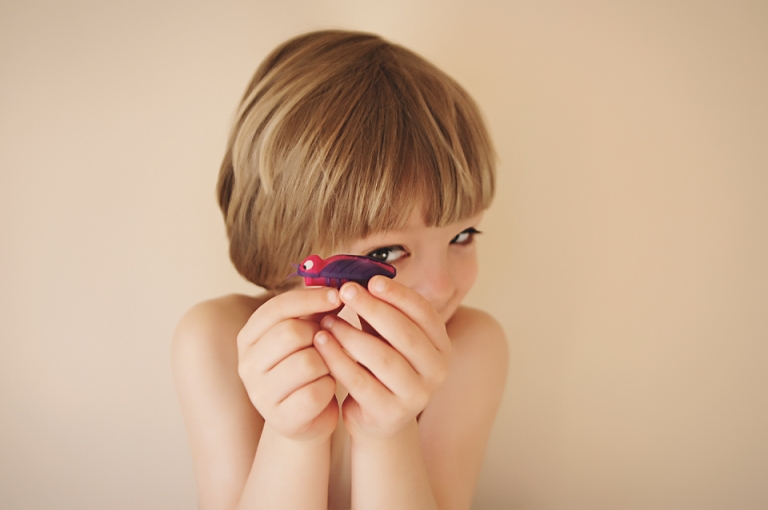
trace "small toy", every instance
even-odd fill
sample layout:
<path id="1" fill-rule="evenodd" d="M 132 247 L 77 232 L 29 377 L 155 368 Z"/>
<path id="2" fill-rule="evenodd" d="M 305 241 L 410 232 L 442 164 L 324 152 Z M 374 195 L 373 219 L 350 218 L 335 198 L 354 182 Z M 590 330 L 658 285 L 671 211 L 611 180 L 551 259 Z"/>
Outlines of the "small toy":
<path id="1" fill-rule="evenodd" d="M 307 286 L 322 286 L 339 288 L 346 282 L 353 281 L 367 288 L 368 281 L 374 276 L 379 275 L 394 278 L 397 270 L 391 265 L 365 256 L 340 254 L 332 256 L 327 259 L 323 259 L 317 255 L 311 255 L 304 260 L 300 266 L 296 266 L 298 275 L 303 277 Z"/>

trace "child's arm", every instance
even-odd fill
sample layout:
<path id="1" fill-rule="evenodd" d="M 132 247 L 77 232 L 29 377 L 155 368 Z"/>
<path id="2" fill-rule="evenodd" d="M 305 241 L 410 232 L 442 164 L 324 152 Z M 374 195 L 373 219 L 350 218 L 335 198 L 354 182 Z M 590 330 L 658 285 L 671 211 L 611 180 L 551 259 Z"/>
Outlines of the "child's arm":
<path id="1" fill-rule="evenodd" d="M 450 322 L 451 338 L 437 312 L 418 294 L 394 282 L 386 282 L 381 292 L 372 284 L 370 293 L 359 287 L 355 297 L 342 299 L 386 341 L 355 329 L 342 320 L 324 320 L 323 325 L 332 335 L 318 333 L 316 343 L 332 373 L 351 392 L 343 408 L 345 421 L 352 437 L 352 495 L 354 508 L 442 508 L 469 508 L 485 445 L 500 397 L 506 371 L 506 348 L 503 334 L 497 324 L 486 314 L 460 309 Z M 342 347 L 367 368 L 361 367 L 342 352 Z"/>
<path id="2" fill-rule="evenodd" d="M 261 305 L 248 319 L 249 307 L 214 301 L 194 307 L 181 321 L 174 338 L 173 360 L 177 388 L 190 439 L 198 486 L 200 508 L 299 508 L 303 509 L 326 508 L 327 500 L 330 436 L 336 424 L 338 412 L 334 396 L 335 383 L 312 345 L 312 337 L 319 327 L 312 318 L 298 319 L 316 312 L 327 312 L 338 306 L 338 295 L 328 301 L 329 289 L 314 289 L 282 294 Z"/>

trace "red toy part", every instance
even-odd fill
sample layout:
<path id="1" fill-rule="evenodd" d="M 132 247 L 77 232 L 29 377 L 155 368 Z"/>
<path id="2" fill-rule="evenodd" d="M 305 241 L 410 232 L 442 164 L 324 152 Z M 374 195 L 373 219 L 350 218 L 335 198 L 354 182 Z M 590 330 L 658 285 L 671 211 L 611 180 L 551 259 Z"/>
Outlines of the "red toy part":
<path id="1" fill-rule="evenodd" d="M 365 287 L 373 276 L 382 275 L 394 279 L 397 270 L 391 265 L 365 256 L 340 254 L 332 256 L 327 259 L 323 259 L 317 255 L 309 255 L 297 269 L 297 274 L 303 277 L 307 286 L 322 286 L 339 288 L 348 281 L 353 281 Z"/>

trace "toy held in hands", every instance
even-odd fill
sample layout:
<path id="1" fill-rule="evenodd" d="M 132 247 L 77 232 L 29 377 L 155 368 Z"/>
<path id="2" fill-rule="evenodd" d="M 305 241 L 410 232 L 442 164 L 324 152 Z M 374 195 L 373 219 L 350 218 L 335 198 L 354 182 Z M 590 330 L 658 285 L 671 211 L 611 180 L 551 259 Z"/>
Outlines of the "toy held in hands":
<path id="1" fill-rule="evenodd" d="M 350 281 L 355 282 L 367 288 L 368 280 L 377 275 L 382 275 L 389 278 L 394 278 L 397 270 L 391 265 L 365 256 L 341 254 L 332 256 L 327 259 L 323 259 L 317 255 L 309 255 L 297 268 L 297 274 L 303 277 L 307 286 L 322 286 L 339 288 L 345 283 Z"/>

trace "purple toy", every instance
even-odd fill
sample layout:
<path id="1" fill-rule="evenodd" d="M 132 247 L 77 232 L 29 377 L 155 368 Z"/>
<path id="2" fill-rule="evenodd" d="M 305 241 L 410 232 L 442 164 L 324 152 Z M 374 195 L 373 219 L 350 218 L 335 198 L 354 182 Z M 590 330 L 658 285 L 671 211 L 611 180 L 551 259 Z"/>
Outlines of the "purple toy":
<path id="1" fill-rule="evenodd" d="M 297 275 L 304 277 L 306 286 L 322 286 L 339 288 L 348 281 L 353 281 L 367 288 L 368 281 L 374 276 L 379 275 L 394 278 L 397 270 L 391 265 L 369 257 L 354 255 L 334 255 L 325 260 L 317 255 L 309 255 L 297 269 Z"/>

